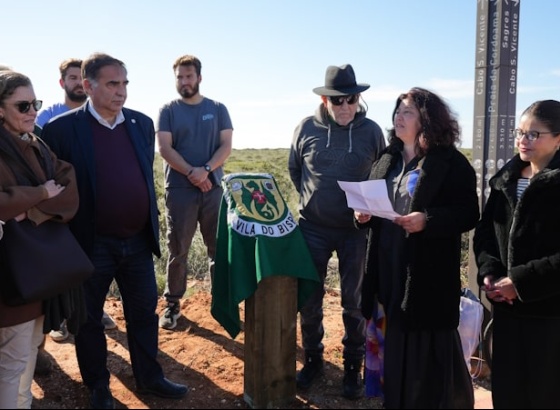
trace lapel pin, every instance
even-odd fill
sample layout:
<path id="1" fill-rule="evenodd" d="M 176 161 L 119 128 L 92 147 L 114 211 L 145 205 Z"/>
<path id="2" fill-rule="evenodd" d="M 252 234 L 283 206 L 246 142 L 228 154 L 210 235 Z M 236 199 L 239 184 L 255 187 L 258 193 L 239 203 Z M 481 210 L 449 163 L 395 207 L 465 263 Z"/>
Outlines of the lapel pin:
<path id="1" fill-rule="evenodd" d="M 136 120 L 135 119 L 131 119 L 131 121 L 134 125 L 136 122 Z"/>

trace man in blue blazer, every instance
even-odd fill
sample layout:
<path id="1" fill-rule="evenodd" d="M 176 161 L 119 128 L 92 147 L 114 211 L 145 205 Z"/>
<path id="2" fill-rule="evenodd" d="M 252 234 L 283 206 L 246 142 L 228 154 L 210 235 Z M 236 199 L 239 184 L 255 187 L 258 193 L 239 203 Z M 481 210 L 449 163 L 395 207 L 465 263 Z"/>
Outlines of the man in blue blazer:
<path id="1" fill-rule="evenodd" d="M 167 380 L 156 358 L 158 351 L 158 319 L 156 312 L 158 295 L 152 255 L 160 256 L 158 214 L 153 175 L 155 134 L 153 121 L 143 113 L 123 108 L 127 95 L 127 71 L 123 62 L 105 54 L 95 53 L 82 63 L 83 85 L 90 100 L 84 105 L 55 118 L 44 127 L 42 136 L 59 158 L 72 163 L 76 170 L 80 199 L 78 214 L 70 223 L 72 231 L 96 267 L 95 274 L 83 285 L 88 311 L 88 318 L 75 337 L 76 352 L 83 381 L 91 389 L 91 408 L 114 408 L 114 401 L 109 388 L 110 373 L 107 368 L 107 344 L 101 319 L 106 295 L 113 278 L 117 282 L 122 299 L 127 328 L 128 347 L 138 392 L 176 399 L 183 397 L 189 391 L 187 387 Z"/>

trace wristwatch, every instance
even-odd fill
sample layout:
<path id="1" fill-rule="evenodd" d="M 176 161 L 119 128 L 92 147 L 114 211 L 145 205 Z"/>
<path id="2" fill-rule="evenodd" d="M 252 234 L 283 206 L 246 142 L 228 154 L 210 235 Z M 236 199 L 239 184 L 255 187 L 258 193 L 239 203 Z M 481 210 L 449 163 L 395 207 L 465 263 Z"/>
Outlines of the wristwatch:
<path id="1" fill-rule="evenodd" d="M 205 164 L 204 167 L 204 168 L 209 174 L 212 170 L 212 169 L 210 165 L 209 164 Z"/>

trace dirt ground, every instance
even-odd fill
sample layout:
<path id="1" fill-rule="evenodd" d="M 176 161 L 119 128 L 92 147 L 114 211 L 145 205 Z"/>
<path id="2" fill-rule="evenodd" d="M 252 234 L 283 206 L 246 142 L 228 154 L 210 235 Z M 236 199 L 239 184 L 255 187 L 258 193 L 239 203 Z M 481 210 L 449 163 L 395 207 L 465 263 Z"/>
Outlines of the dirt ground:
<path id="1" fill-rule="evenodd" d="M 159 408 L 163 409 L 208 408 L 216 409 L 223 408 L 250 409 L 244 398 L 243 363 L 244 347 L 244 333 L 240 333 L 236 339 L 232 339 L 210 314 L 211 296 L 206 285 L 202 282 L 194 284 L 190 296 L 182 302 L 182 316 L 175 331 L 159 330 L 160 361 L 166 377 L 173 381 L 186 384 L 191 388 L 186 397 L 180 400 L 159 399 L 153 396 L 143 396 L 136 393 L 127 348 L 124 318 L 120 301 L 116 299 L 107 299 L 105 310 L 116 320 L 117 329 L 106 331 L 109 353 L 108 365 L 111 373 L 110 387 L 116 401 L 116 408 Z M 360 409 L 383 408 L 379 398 L 367 398 L 351 401 L 341 397 L 343 370 L 341 340 L 343 331 L 339 293 L 330 290 L 325 300 L 325 354 L 326 366 L 324 376 L 305 392 L 298 392 L 292 403 L 284 408 L 301 409 Z M 73 339 L 72 335 L 66 342 L 56 343 L 47 338 L 46 350 L 56 363 L 50 376 L 37 376 L 33 384 L 34 401 L 32 408 L 53 409 L 89 408 L 89 390 L 83 386 L 76 360 Z M 297 369 L 302 368 L 303 350 L 297 347 Z M 164 301 L 160 299 L 158 313 L 164 308 Z M 244 302 L 240 307 L 242 319 Z M 298 324 L 298 347 L 300 338 Z"/>

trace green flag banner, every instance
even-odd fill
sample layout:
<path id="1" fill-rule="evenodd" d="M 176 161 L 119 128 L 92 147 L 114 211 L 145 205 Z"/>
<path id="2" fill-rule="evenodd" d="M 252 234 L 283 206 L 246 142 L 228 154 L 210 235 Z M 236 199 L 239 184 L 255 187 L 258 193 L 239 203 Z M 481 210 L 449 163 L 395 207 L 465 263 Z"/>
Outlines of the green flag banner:
<path id="1" fill-rule="evenodd" d="M 280 275 L 298 278 L 298 310 L 302 307 L 307 299 L 320 283 L 317 272 L 307 246 L 296 221 L 283 198 L 272 175 L 264 173 L 236 173 L 224 176 L 222 183 L 224 191 L 219 216 L 214 277 L 212 283 L 212 296 L 211 315 L 222 325 L 232 338 L 236 337 L 240 331 L 239 303 L 252 295 L 263 278 Z"/>

